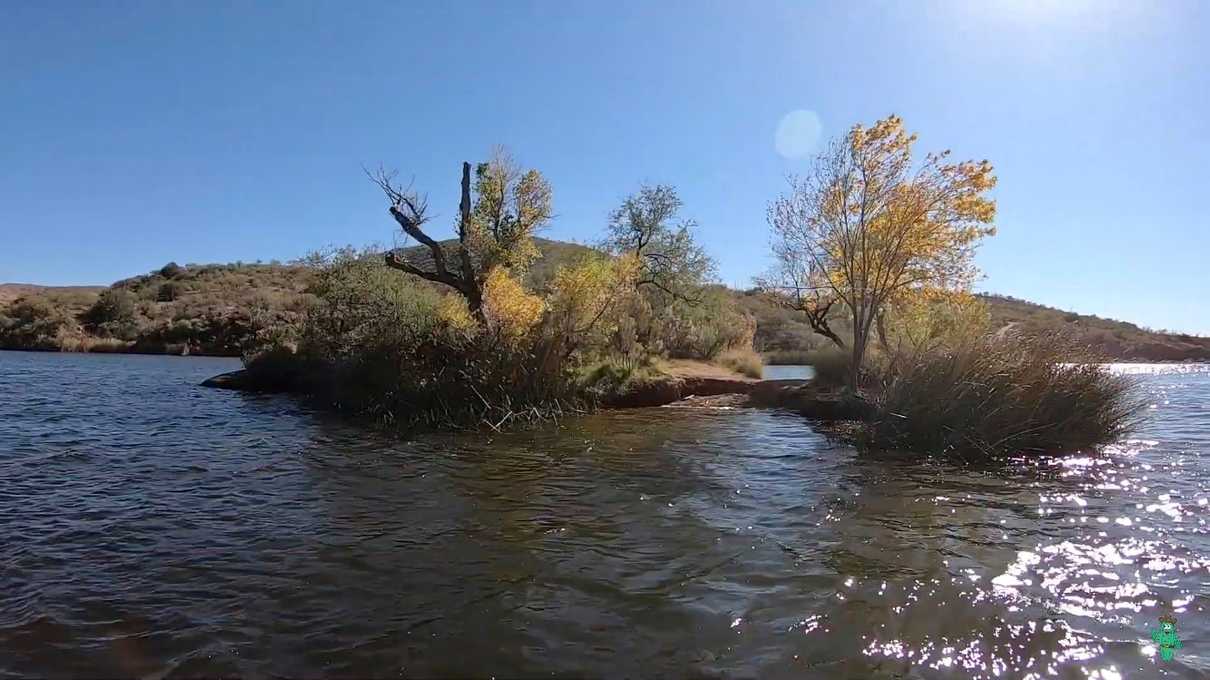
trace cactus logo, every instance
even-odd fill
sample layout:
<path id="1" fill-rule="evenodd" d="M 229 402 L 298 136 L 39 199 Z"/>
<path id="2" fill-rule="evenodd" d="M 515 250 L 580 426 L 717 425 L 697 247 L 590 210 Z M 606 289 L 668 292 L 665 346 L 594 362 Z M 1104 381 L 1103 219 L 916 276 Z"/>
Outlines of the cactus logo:
<path id="1" fill-rule="evenodd" d="M 1169 614 L 1162 614 L 1158 619 L 1160 626 L 1152 631 L 1151 636 L 1154 642 L 1158 644 L 1162 661 L 1173 661 L 1175 650 L 1183 646 L 1177 635 L 1175 618 Z"/>

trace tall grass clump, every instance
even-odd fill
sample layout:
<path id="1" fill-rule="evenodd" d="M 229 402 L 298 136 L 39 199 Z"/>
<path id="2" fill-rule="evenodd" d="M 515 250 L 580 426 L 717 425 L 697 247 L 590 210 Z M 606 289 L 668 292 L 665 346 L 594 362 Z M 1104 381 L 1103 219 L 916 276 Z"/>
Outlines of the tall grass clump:
<path id="1" fill-rule="evenodd" d="M 1118 440 L 1135 425 L 1142 405 L 1129 378 L 1109 373 L 1102 365 L 1083 362 L 1071 363 L 1072 351 L 1061 343 L 1004 336 L 974 335 L 911 356 L 899 357 L 879 389 L 871 391 L 876 414 L 864 427 L 860 438 L 867 447 L 989 457 L 1084 450 Z"/>
<path id="2" fill-rule="evenodd" d="M 763 363 L 760 354 L 749 348 L 733 348 L 722 351 L 715 359 L 715 363 L 729 369 L 746 376 L 759 379 L 763 373 Z"/>
<path id="3" fill-rule="evenodd" d="M 851 358 L 849 353 L 833 346 L 830 346 L 808 352 L 805 363 L 811 366 L 814 371 L 813 384 L 821 387 L 834 388 L 843 386 L 847 383 Z"/>

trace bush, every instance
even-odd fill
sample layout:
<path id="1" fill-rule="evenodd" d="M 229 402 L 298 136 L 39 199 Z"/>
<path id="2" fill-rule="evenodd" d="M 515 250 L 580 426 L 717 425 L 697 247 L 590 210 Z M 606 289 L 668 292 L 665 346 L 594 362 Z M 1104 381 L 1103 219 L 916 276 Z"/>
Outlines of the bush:
<path id="1" fill-rule="evenodd" d="M 322 404 L 348 414 L 403 426 L 487 426 L 498 429 L 507 423 L 540 418 L 577 402 L 575 379 L 562 351 L 550 351 L 558 337 L 547 334 L 539 320 L 542 304 L 504 270 L 495 271 L 485 291 L 486 327 L 474 321 L 461 297 L 444 294 L 386 267 L 383 260 L 344 250 L 320 261 L 312 291 L 317 299 L 308 310 L 299 331 L 297 352 L 281 346 L 267 348 L 250 356 L 246 363 L 250 380 L 258 388 L 304 392 Z"/>
<path id="2" fill-rule="evenodd" d="M 159 275 L 164 278 L 169 279 L 174 279 L 181 275 L 185 270 L 175 262 L 170 262 L 159 270 Z"/>
<path id="3" fill-rule="evenodd" d="M 1067 363 L 1074 354 L 1061 343 L 1006 337 L 983 336 L 965 339 L 951 347 L 936 348 L 919 355 L 897 360 L 894 374 L 885 377 L 882 389 L 874 392 L 875 417 L 865 427 L 861 438 L 867 446 L 937 453 L 974 454 L 987 457 L 1026 453 L 1046 453 L 1084 450 L 1120 439 L 1134 425 L 1142 403 L 1135 395 L 1132 382 L 1126 377 L 1112 375 L 1100 365 L 1088 363 Z"/>
<path id="4" fill-rule="evenodd" d="M 813 384 L 823 387 L 841 387 L 848 383 L 851 354 L 834 346 L 830 346 L 808 353 L 805 363 L 811 366 L 814 371 Z"/>
<path id="5" fill-rule="evenodd" d="M 182 288 L 179 283 L 171 280 L 160 285 L 157 291 L 156 300 L 160 302 L 171 302 L 176 300 L 181 293 Z"/>
<path id="6" fill-rule="evenodd" d="M 70 317 L 47 300 L 36 298 L 22 298 L 12 303 L 6 311 L 0 314 L 0 347 L 12 349 L 25 349 L 54 350 L 59 348 L 60 338 L 73 330 L 74 323 Z"/>
<path id="7" fill-rule="evenodd" d="M 755 318 L 741 310 L 730 295 L 723 288 L 709 287 L 702 290 L 694 300 L 657 300 L 655 304 L 662 305 L 654 316 L 648 330 L 641 334 L 646 344 L 655 351 L 664 351 L 669 357 L 701 360 L 711 360 L 725 350 L 736 348 L 751 348 L 756 330 Z"/>
<path id="8" fill-rule="evenodd" d="M 129 291 L 122 288 L 110 288 L 101 293 L 94 304 L 83 314 L 82 319 L 89 330 L 116 337 L 121 337 L 118 333 L 124 332 L 135 320 L 137 298 Z"/>
<path id="9" fill-rule="evenodd" d="M 762 377 L 763 371 L 761 356 L 751 349 L 733 348 L 724 351 L 716 357 L 715 362 L 720 365 L 743 375 L 758 379 Z"/>

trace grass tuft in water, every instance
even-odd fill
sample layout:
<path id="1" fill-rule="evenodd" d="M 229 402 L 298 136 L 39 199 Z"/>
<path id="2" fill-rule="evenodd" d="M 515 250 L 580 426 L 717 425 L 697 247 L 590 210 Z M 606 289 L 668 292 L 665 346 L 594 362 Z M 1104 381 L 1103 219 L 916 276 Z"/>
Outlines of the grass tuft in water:
<path id="1" fill-rule="evenodd" d="M 1130 377 L 1111 374 L 1101 363 L 1071 362 L 1071 349 L 1058 343 L 1009 337 L 984 336 L 965 339 L 948 348 L 940 348 L 897 361 L 872 396 L 876 415 L 860 430 L 860 441 L 868 447 L 992 457 L 1026 453 L 1056 453 L 1089 449 L 1118 440 L 1136 426 L 1143 404 Z"/>

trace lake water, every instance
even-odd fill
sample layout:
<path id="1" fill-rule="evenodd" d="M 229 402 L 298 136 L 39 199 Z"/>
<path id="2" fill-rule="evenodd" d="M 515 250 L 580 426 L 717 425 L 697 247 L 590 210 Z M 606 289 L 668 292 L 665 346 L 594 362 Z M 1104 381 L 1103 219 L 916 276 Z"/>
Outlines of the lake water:
<path id="1" fill-rule="evenodd" d="M 0 353 L 0 676 L 448 676 L 1089 678 L 1206 677 L 1210 671 L 1210 507 L 1210 373 L 1195 367 L 1136 370 L 1153 406 L 1144 430 L 1099 456 L 1075 455 L 980 469 L 864 457 L 825 438 L 794 414 L 765 410 L 672 408 L 611 412 L 565 421 L 561 427 L 494 436 L 435 434 L 394 440 L 309 412 L 290 400 L 198 388 L 198 381 L 236 366 L 234 361 L 194 358 Z M 1184 645 L 1172 662 L 1162 662 L 1148 642 L 1157 614 L 1171 607 Z"/>

